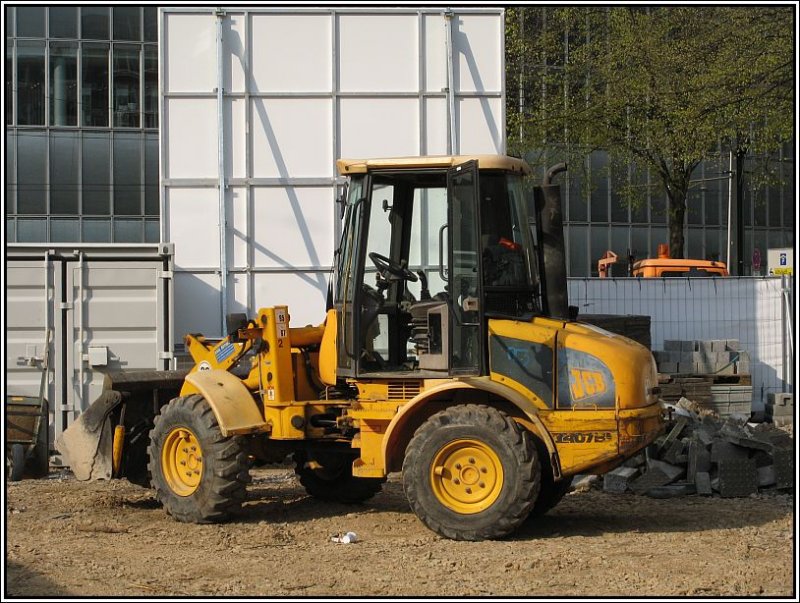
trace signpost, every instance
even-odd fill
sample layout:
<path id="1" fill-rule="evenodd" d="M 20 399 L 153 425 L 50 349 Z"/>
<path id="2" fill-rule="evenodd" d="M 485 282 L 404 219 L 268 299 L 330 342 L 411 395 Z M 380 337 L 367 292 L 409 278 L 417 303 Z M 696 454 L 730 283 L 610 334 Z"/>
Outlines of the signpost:
<path id="1" fill-rule="evenodd" d="M 767 275 L 793 275 L 793 269 L 794 265 L 793 258 L 793 248 L 776 248 L 767 250 Z"/>

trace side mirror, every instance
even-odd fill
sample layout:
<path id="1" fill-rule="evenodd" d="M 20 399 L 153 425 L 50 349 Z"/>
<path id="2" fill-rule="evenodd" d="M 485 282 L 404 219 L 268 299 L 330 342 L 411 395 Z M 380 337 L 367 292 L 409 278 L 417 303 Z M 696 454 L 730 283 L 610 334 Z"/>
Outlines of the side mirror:
<path id="1" fill-rule="evenodd" d="M 238 342 L 239 340 L 238 333 L 239 329 L 247 328 L 248 324 L 247 316 L 243 313 L 231 313 L 226 316 L 226 329 L 228 337 L 231 342 Z"/>

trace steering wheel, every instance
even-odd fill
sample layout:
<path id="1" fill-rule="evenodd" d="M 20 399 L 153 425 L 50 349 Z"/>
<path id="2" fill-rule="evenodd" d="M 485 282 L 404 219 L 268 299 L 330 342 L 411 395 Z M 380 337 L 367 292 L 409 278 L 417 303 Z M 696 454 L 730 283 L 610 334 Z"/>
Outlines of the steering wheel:
<path id="1" fill-rule="evenodd" d="M 386 275 L 391 275 L 398 279 L 406 280 L 415 283 L 418 279 L 417 275 L 412 272 L 405 266 L 399 263 L 395 262 L 384 256 L 375 252 L 371 252 L 367 255 L 385 279 L 390 280 Z"/>

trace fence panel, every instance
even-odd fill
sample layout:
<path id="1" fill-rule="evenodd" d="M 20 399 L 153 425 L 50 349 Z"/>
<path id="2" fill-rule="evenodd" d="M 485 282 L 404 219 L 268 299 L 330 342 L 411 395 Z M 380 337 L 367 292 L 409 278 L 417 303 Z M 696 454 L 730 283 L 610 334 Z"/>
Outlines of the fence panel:
<path id="1" fill-rule="evenodd" d="M 753 411 L 761 410 L 769 392 L 791 391 L 793 366 L 791 337 L 793 312 L 786 307 L 781 278 L 776 277 L 732 278 L 605 278 L 568 278 L 569 303 L 578 307 L 580 313 L 590 314 L 649 315 L 651 319 L 652 350 L 663 349 L 663 340 L 739 339 L 742 348 L 750 353 L 754 396 Z"/>

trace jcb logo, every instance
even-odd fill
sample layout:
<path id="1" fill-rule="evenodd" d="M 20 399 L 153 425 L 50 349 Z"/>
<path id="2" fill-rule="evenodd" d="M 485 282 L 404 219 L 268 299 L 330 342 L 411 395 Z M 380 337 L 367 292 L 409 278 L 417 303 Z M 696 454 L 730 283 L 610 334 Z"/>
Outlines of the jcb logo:
<path id="1" fill-rule="evenodd" d="M 601 394 L 606 391 L 607 387 L 601 372 L 575 368 L 570 369 L 570 386 L 573 400 L 577 401 L 595 395 Z"/>

